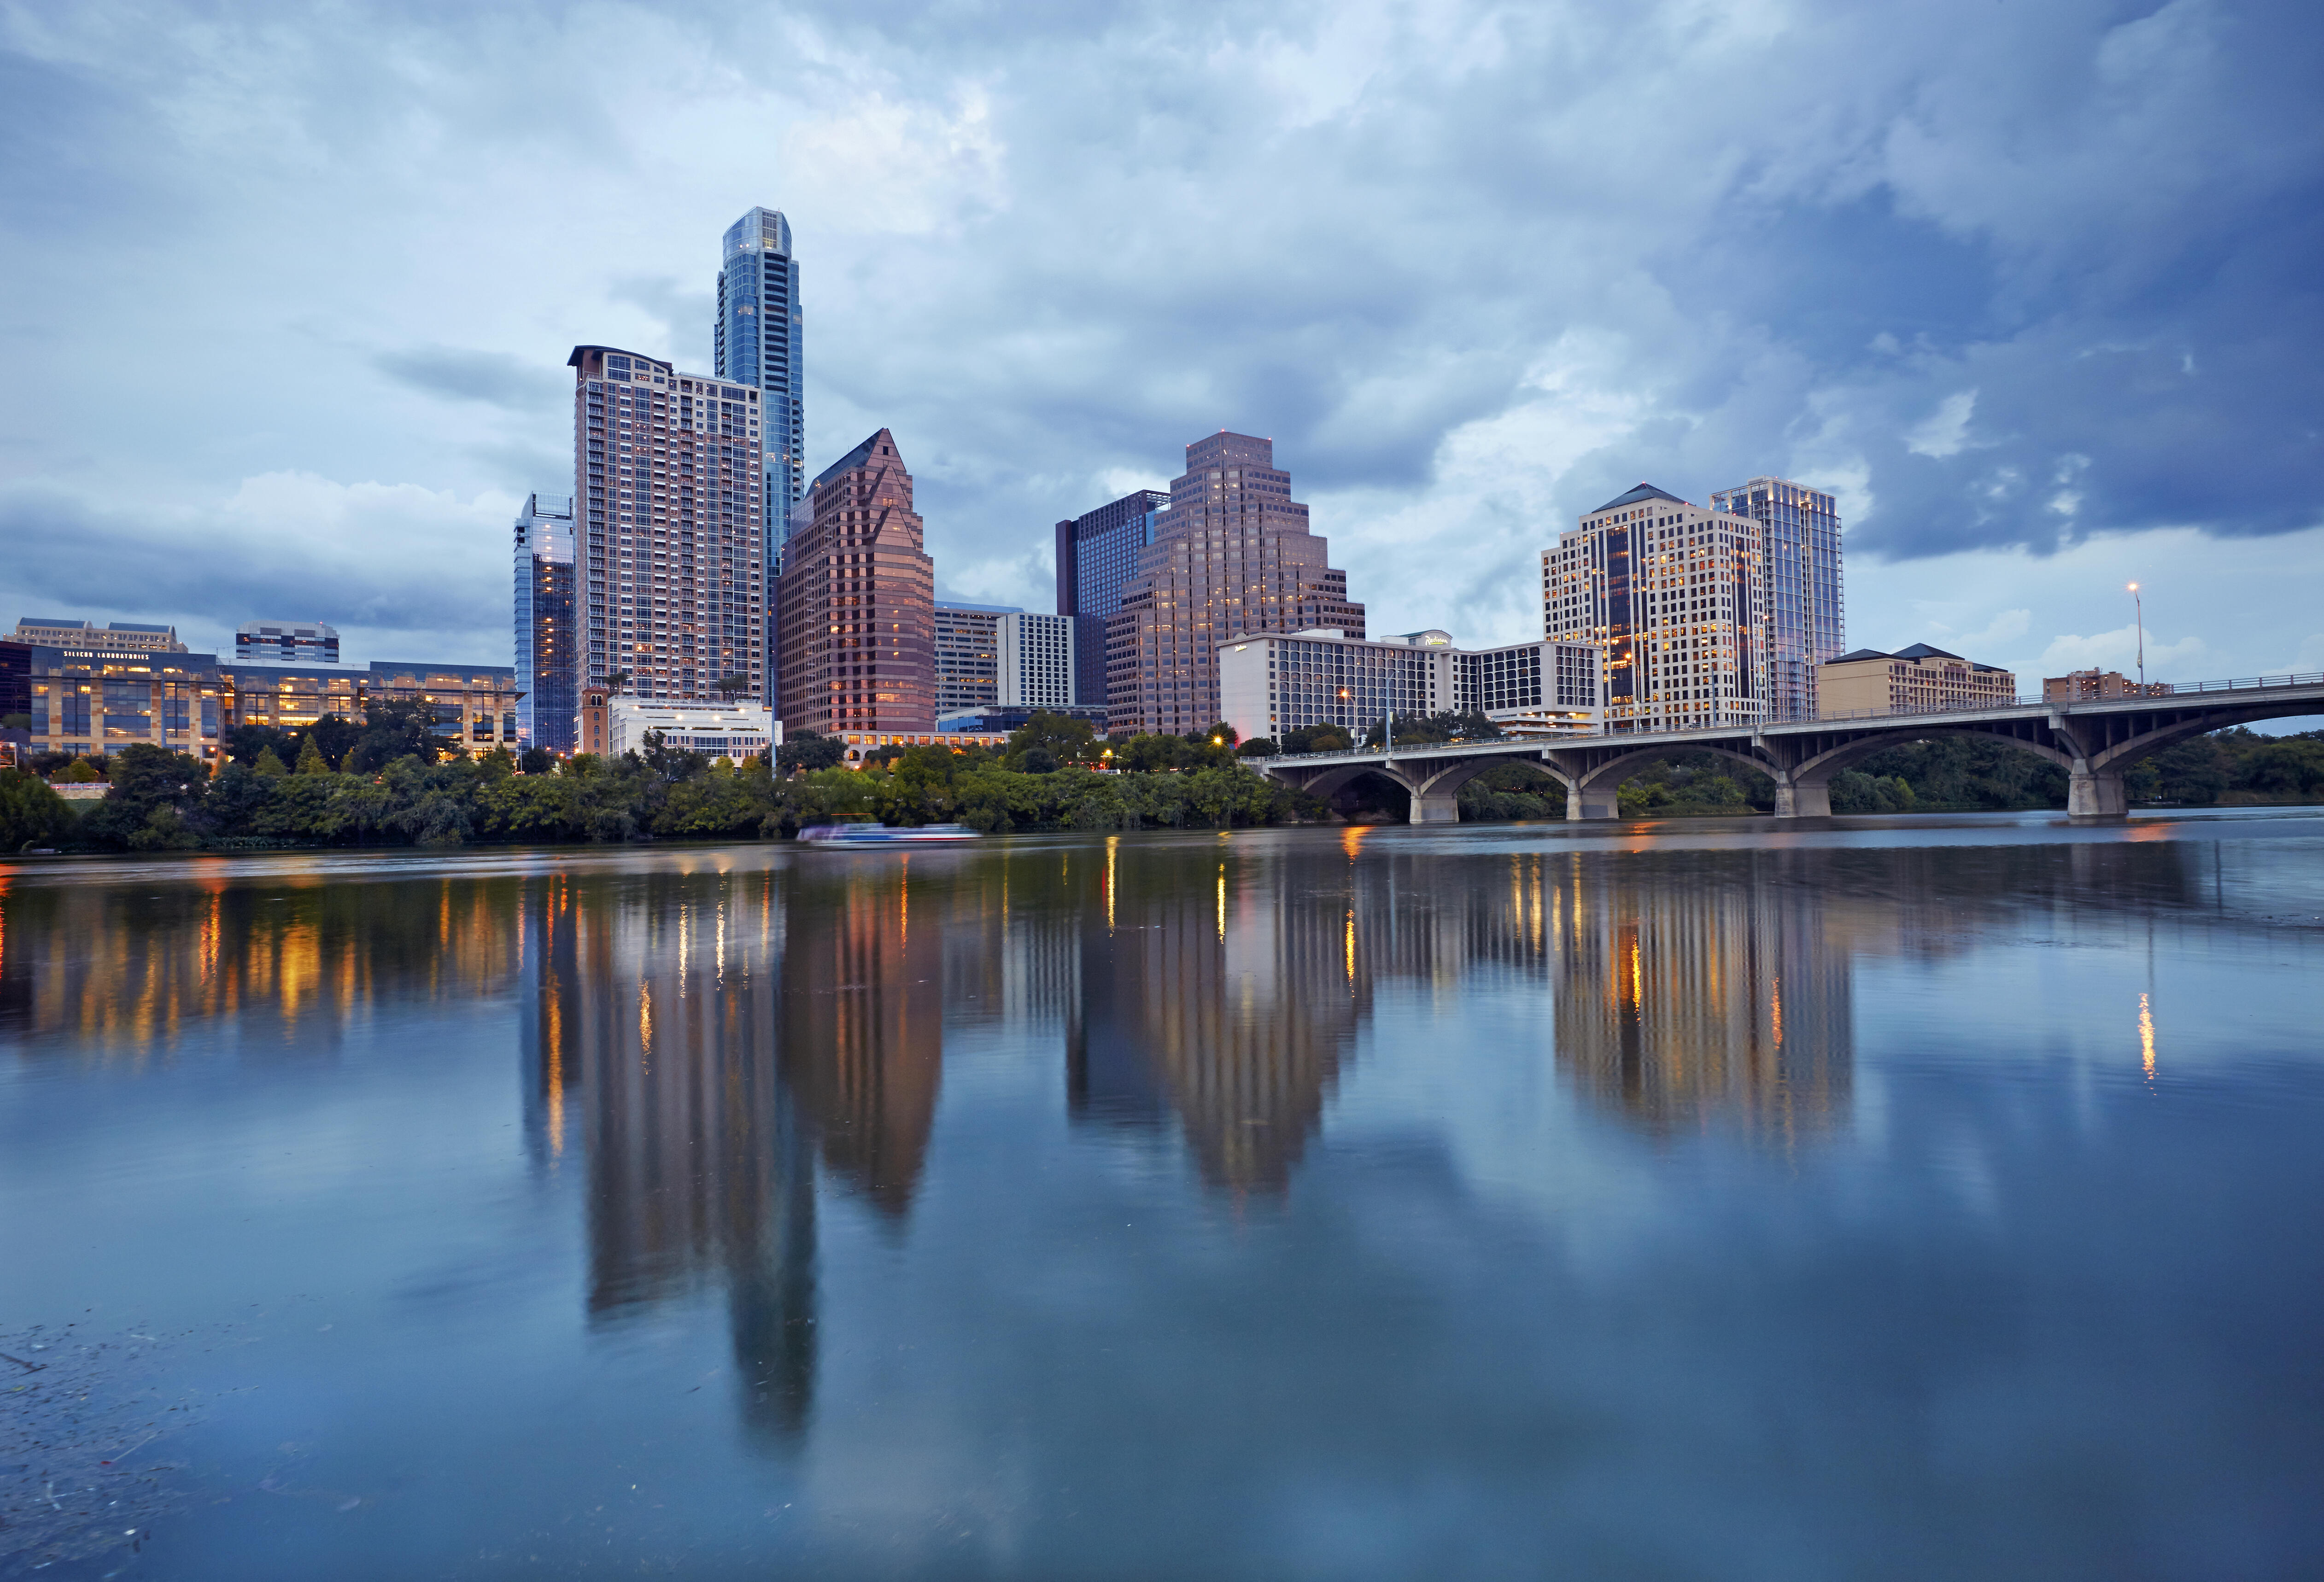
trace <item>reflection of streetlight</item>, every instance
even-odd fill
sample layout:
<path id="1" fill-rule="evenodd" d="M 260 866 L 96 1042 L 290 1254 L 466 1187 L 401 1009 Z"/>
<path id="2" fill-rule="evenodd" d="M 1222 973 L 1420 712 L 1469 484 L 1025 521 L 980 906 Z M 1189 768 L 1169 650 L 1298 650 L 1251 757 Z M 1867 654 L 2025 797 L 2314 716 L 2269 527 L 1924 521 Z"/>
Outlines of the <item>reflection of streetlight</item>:
<path id="1" fill-rule="evenodd" d="M 2135 617 L 2138 630 L 2137 648 L 2137 664 L 2140 685 L 2143 691 L 2144 685 L 2143 639 L 2143 599 L 2140 593 L 2140 585 L 2135 581 L 2128 584 L 2128 590 L 2134 593 Z"/>

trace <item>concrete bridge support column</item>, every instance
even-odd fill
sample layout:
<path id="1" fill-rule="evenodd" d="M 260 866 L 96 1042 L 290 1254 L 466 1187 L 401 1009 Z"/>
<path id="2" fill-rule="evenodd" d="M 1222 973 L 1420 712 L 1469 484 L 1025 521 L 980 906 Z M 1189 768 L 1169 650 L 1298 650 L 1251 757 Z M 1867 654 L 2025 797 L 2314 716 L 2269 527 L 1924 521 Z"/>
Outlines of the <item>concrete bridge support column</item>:
<path id="1" fill-rule="evenodd" d="M 1601 784 L 1568 784 L 1566 818 L 1570 822 L 1618 819 L 1618 783 L 1606 782 Z"/>
<path id="2" fill-rule="evenodd" d="M 1831 816 L 1829 782 L 1808 784 L 1797 782 L 1787 773 L 1778 771 L 1774 774 L 1775 786 L 1774 817 L 1782 818 Z"/>
<path id="3" fill-rule="evenodd" d="M 1410 800 L 1409 823 L 1416 824 L 1458 823 L 1460 817 L 1456 790 L 1428 792 L 1414 791 Z"/>
<path id="4" fill-rule="evenodd" d="M 2085 763 L 2077 763 L 2070 772 L 2069 815 L 2077 818 L 2125 818 L 2127 814 L 2126 788 L 2121 770 L 2093 770 Z"/>

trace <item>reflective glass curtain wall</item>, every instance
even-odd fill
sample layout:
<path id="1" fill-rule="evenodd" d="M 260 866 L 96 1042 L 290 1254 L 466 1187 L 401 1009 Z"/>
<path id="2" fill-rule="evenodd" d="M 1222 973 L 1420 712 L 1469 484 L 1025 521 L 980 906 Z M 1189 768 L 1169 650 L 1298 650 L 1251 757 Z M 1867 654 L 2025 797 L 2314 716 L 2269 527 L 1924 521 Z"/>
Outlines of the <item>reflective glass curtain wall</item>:
<path id="1" fill-rule="evenodd" d="M 1833 495 L 1781 479 L 1762 477 L 1711 495 L 1714 509 L 1758 522 L 1766 594 L 1761 645 L 1766 658 L 1767 717 L 1775 721 L 1818 718 L 1817 667 L 1846 651 L 1841 526 Z"/>

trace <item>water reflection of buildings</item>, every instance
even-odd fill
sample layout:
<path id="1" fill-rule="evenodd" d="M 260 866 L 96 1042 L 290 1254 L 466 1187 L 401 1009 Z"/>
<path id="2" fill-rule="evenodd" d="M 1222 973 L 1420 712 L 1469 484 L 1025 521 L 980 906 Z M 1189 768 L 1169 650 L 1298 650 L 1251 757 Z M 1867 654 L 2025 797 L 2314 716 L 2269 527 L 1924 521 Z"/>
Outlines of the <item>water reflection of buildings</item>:
<path id="1" fill-rule="evenodd" d="M 1555 952 L 1555 1044 L 1559 1063 L 1581 1092 L 1658 1132 L 1722 1123 L 1784 1138 L 1845 1123 L 1852 1097 L 1852 1004 L 1849 931 L 1858 907 L 1825 906 L 1800 879 L 1794 853 L 1755 851 L 1731 854 L 1690 853 L 1686 869 L 1631 861 L 1616 879 L 1603 864 L 1569 856 L 1551 897 Z"/>
<path id="2" fill-rule="evenodd" d="M 1849 951 L 1884 932 L 1885 903 L 1812 902 L 1812 884 L 1775 853 L 1738 854 L 1740 866 L 1696 851 L 1669 875 L 1627 854 L 1525 853 L 1474 860 L 1405 851 L 1350 831 L 1341 862 L 1294 849 L 1139 845 L 1118 848 L 1082 918 L 1066 1049 L 1067 1107 L 1082 1124 L 1142 1128 L 1176 1120 L 1206 1181 L 1235 1191 L 1283 1189 L 1314 1135 L 1378 993 L 1475 994 L 1498 983 L 1537 987 L 1557 1066 L 1579 1093 L 1655 1131 L 1721 1123 L 1784 1137 L 1843 1123 L 1851 1099 Z"/>
<path id="3" fill-rule="evenodd" d="M 784 923 L 770 872 L 735 873 L 659 871 L 615 882 L 547 879 L 530 896 L 524 923 L 523 1036 L 535 1062 L 529 1103 L 540 1158 L 553 1168 L 576 1154 L 586 1176 L 590 1315 L 604 1322 L 717 1281 L 724 1285 L 742 1410 L 750 1426 L 779 1441 L 800 1430 L 811 1407 L 815 1359 L 815 1193 L 811 1141 L 779 1067 Z"/>
<path id="4" fill-rule="evenodd" d="M 327 883 L 316 875 L 230 875 L 226 862 L 198 860 L 167 877 L 88 884 L 13 885 L 0 873 L 0 1031 L 35 1048 L 51 1039 L 80 1058 L 136 1062 L 172 1058 L 188 1039 L 225 1040 L 245 1059 L 273 1053 L 294 1060 L 331 1053 L 384 1001 L 466 1006 L 508 980 L 517 947 L 505 924 L 517 888 L 514 880 Z"/>
<path id="5" fill-rule="evenodd" d="M 580 888 L 552 879 L 536 896 L 527 921 L 525 1039 L 536 1060 L 530 1104 L 543 1164 L 558 1167 L 570 1150 L 586 1171 L 591 1316 L 604 1322 L 715 1283 L 724 1286 L 745 1421 L 773 1442 L 796 1437 L 811 1414 L 816 1353 L 816 1161 L 890 1221 L 907 1212 L 922 1172 L 942 1070 L 942 921 L 898 866 L 795 870 L 780 889 L 767 869 L 738 874 L 658 872 Z"/>

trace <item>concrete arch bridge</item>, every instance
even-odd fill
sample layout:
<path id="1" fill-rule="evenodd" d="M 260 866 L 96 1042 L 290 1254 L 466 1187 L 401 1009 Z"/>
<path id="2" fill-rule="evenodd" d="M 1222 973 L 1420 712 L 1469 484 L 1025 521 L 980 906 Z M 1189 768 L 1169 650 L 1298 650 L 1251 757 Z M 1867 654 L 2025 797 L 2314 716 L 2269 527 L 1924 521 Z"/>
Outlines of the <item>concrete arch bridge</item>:
<path id="1" fill-rule="evenodd" d="M 1410 793 L 1412 823 L 1457 823 L 1459 788 L 1485 769 L 1511 761 L 1537 766 L 1565 786 L 1568 820 L 1616 819 L 1618 786 L 1653 760 L 1683 751 L 1711 751 L 1766 774 L 1775 781 L 1777 818 L 1829 816 L 1831 778 L 1885 747 L 1950 735 L 1998 738 L 2061 766 L 2070 775 L 2069 814 L 2079 817 L 2120 817 L 2128 811 L 2123 773 L 2135 761 L 2198 734 L 2264 720 L 2324 713 L 2324 675 L 2177 685 L 2166 694 L 2060 703 L 2027 703 L 1931 713 L 1881 714 L 1757 726 L 1391 748 L 1248 760 L 1252 768 L 1280 783 L 1325 796 L 1364 774 L 1383 776 Z"/>

